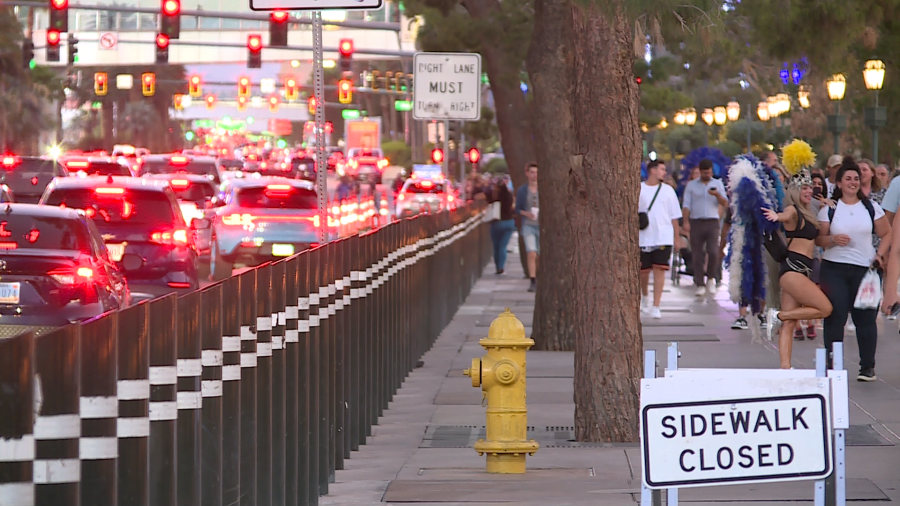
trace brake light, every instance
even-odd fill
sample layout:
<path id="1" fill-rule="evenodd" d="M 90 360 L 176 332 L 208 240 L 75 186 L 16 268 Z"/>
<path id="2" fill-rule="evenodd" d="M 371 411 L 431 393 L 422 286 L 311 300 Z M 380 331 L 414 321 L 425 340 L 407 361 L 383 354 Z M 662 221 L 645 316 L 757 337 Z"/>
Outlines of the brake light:
<path id="1" fill-rule="evenodd" d="M 405 200 L 405 195 L 404 193 L 400 193 L 398 196 L 398 200 Z"/>
<path id="2" fill-rule="evenodd" d="M 94 276 L 94 272 L 92 268 L 83 266 L 76 269 L 66 268 L 55 269 L 48 272 L 48 275 L 60 283 L 66 285 L 74 285 L 80 283 L 86 283 L 91 281 Z"/>
<path id="3" fill-rule="evenodd" d="M 247 214 L 230 214 L 232 215 L 222 216 L 222 224 L 230 226 L 237 226 L 252 225 L 252 219 L 251 215 Z"/>
<path id="4" fill-rule="evenodd" d="M 170 181 L 171 186 L 174 188 L 180 189 L 184 189 L 190 186 L 190 182 L 189 180 L 179 179 L 174 179 Z"/>
<path id="5" fill-rule="evenodd" d="M 88 267 L 79 267 L 76 272 L 77 277 L 85 278 L 89 279 L 93 277 L 94 273 L 92 269 Z"/>
<path id="6" fill-rule="evenodd" d="M 124 188 L 119 188 L 101 187 L 95 189 L 95 193 L 99 195 L 122 195 L 126 192 Z"/>
<path id="7" fill-rule="evenodd" d="M 318 228 L 320 225 L 320 219 L 318 215 L 314 215 L 312 219 L 313 225 L 314 227 Z"/>
<path id="8" fill-rule="evenodd" d="M 454 201 L 454 197 L 451 195 L 449 195 L 448 198 L 448 202 L 452 202 Z"/>
<path id="9" fill-rule="evenodd" d="M 172 288 L 190 288 L 191 284 L 187 282 L 167 282 L 168 286 Z"/>
<path id="10" fill-rule="evenodd" d="M 266 186 L 267 190 L 276 191 L 290 191 L 292 187 L 290 185 L 282 184 L 271 184 Z"/>
<path id="11" fill-rule="evenodd" d="M 187 230 L 183 229 L 177 229 L 173 231 L 164 231 L 152 233 L 150 237 L 151 242 L 166 245 L 170 245 L 183 246 L 189 244 Z"/>
<path id="12" fill-rule="evenodd" d="M 85 161 L 70 161 L 66 163 L 67 168 L 84 169 L 89 167 L 89 162 Z"/>
<path id="13" fill-rule="evenodd" d="M 9 241 L 3 241 L 1 242 L 0 243 L 0 250 L 12 250 L 17 249 L 17 243 Z"/>
<path id="14" fill-rule="evenodd" d="M 3 167 L 8 169 L 13 167 L 19 163 L 19 161 L 17 157 L 13 156 L 4 156 L 2 160 Z"/>
<path id="15" fill-rule="evenodd" d="M 434 185 L 434 183 L 430 181 L 422 181 L 420 184 L 421 187 L 426 188 L 432 188 Z"/>
<path id="16" fill-rule="evenodd" d="M 186 165 L 188 162 L 188 158 L 184 156 L 172 156 L 170 159 L 170 163 L 173 165 Z"/>

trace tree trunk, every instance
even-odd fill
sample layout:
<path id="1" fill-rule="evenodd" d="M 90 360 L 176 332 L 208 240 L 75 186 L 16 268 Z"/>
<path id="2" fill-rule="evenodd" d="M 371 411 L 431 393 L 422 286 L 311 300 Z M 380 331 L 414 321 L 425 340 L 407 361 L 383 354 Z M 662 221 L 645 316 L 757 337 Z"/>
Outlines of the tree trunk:
<path id="1" fill-rule="evenodd" d="M 566 305 L 557 316 L 571 325 L 575 351 L 575 437 L 580 441 L 632 442 L 638 440 L 639 382 L 642 370 L 642 343 L 639 314 L 638 267 L 638 231 L 635 218 L 638 198 L 641 139 L 638 124 L 639 91 L 633 76 L 633 32 L 619 0 L 601 4 L 555 0 L 536 0 L 536 24 L 529 59 L 536 104 L 535 124 L 541 156 L 542 230 L 545 257 L 541 267 L 540 282 L 547 290 L 550 262 L 561 262 L 559 283 L 548 286 Z M 546 258 L 551 250 L 561 252 L 562 259 Z"/>

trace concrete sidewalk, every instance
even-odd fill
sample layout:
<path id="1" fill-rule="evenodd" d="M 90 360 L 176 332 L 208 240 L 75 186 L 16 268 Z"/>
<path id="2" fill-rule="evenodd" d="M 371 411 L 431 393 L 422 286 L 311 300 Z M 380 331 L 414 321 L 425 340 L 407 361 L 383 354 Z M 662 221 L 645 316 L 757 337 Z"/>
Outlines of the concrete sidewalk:
<path id="1" fill-rule="evenodd" d="M 442 505 L 606 506 L 635 504 L 640 498 L 640 458 L 637 444 L 608 445 L 573 442 L 573 353 L 560 352 L 529 352 L 527 375 L 530 434 L 542 447 L 529 461 L 527 475 L 490 475 L 484 472 L 485 462 L 471 447 L 483 433 L 485 417 L 481 394 L 461 372 L 483 351 L 477 340 L 486 336 L 491 321 L 508 306 L 531 331 L 534 300 L 516 257 L 510 256 L 505 276 L 495 276 L 491 264 L 461 309 L 425 357 L 425 367 L 415 370 L 407 379 L 364 447 L 353 454 L 320 504 L 363 506 L 382 504 Z M 848 498 L 851 504 L 875 501 L 900 503 L 900 374 L 900 343 L 895 322 L 881 322 L 876 383 L 850 383 L 852 429 L 847 434 Z M 668 286 L 662 304 L 663 320 L 643 320 L 644 347 L 657 350 L 664 367 L 664 348 L 669 341 L 681 342 L 681 367 L 775 368 L 778 364 L 777 349 L 769 342 L 753 342 L 750 332 L 729 329 L 738 312 L 722 286 L 714 301 L 697 301 L 689 278 L 684 277 L 681 286 Z M 683 489 L 680 504 L 700 506 L 754 502 L 772 506 L 812 502 L 813 482 Z M 815 348 L 821 345 L 821 337 L 794 346 L 795 367 L 813 368 Z M 846 336 L 846 362 L 852 381 L 859 366 L 854 334 Z"/>

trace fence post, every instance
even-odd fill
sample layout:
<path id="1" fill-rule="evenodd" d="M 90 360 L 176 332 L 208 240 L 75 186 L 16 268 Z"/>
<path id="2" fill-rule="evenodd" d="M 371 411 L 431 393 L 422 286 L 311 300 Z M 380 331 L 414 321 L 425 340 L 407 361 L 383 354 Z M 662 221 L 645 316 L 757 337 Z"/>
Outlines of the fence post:
<path id="1" fill-rule="evenodd" d="M 148 451 L 149 429 L 149 399 L 150 395 L 149 372 L 149 339 L 148 304 L 140 304 L 120 311 L 118 325 L 118 381 L 117 385 L 119 404 L 119 417 L 117 421 L 117 430 L 119 453 L 117 472 L 118 481 L 117 488 L 119 506 L 147 506 L 149 502 L 149 460 Z"/>
<path id="2" fill-rule="evenodd" d="M 301 386 L 298 373 L 299 365 L 299 344 L 298 321 L 299 317 L 298 304 L 297 277 L 298 257 L 294 256 L 285 260 L 284 295 L 284 368 L 285 401 L 284 405 L 285 419 L 285 506 L 297 506 L 304 503 L 298 502 L 301 478 L 300 472 L 299 451 L 299 428 L 298 391 Z"/>
<path id="3" fill-rule="evenodd" d="M 34 398 L 34 371 L 35 367 L 34 342 L 34 332 L 29 331 L 10 338 L 0 339 L 0 465 L 4 470 L 0 475 L 0 504 L 11 506 L 35 506 L 35 489 L 33 473 L 35 455 L 34 422 L 35 405 Z"/>
<path id="4" fill-rule="evenodd" d="M 241 356 L 241 308 L 240 299 L 241 293 L 240 278 L 232 276 L 220 283 L 222 303 L 221 309 L 223 363 L 222 371 L 223 387 L 222 428 L 222 481 L 223 485 L 222 504 L 231 505 L 240 505 L 241 491 L 241 415 L 242 411 L 241 394 L 242 383 Z"/>
<path id="5" fill-rule="evenodd" d="M 342 352 L 342 402 L 338 405 L 342 412 L 343 459 L 351 458 L 351 451 L 353 444 L 352 436 L 354 423 L 355 409 L 351 396 L 352 384 L 352 363 L 350 311 L 351 307 L 350 291 L 351 287 L 350 274 L 352 261 L 351 252 L 351 243 L 355 240 L 354 236 L 341 241 L 341 260 L 339 272 L 339 277 L 340 284 L 336 296 L 338 316 L 338 334 Z"/>
<path id="6" fill-rule="evenodd" d="M 310 361 L 310 380 L 308 384 L 314 399 L 316 419 L 312 422 L 314 426 L 311 432 L 310 444 L 316 455 L 315 460 L 317 467 L 316 473 L 318 490 L 318 495 L 326 495 L 328 491 L 329 475 L 327 450 L 328 446 L 328 430 L 327 423 L 328 401 L 325 377 L 324 373 L 327 367 L 323 359 L 324 342 L 320 320 L 322 300 L 320 294 L 320 289 L 323 277 L 320 265 L 324 263 L 324 246 L 320 246 L 310 251 L 308 288 L 309 292 Z"/>
<path id="7" fill-rule="evenodd" d="M 271 290 L 272 348 L 272 386 L 271 390 L 272 414 L 271 428 L 272 462 L 272 503 L 280 506 L 285 504 L 286 500 L 285 490 L 286 480 L 285 476 L 286 454 L 285 387 L 285 358 L 284 354 L 285 328 L 285 261 L 281 260 L 271 265 Z"/>
<path id="8" fill-rule="evenodd" d="M 257 353 L 258 360 L 257 370 L 257 506 L 270 506 L 272 502 L 272 366 L 272 331 L 271 269 L 270 265 L 264 265 L 256 268 L 257 284 L 256 296 L 257 300 L 256 321 Z"/>
<path id="9" fill-rule="evenodd" d="M 348 365 L 346 359 L 346 341 L 343 306 L 344 286 L 344 267 L 346 260 L 346 239 L 342 239 L 331 244 L 333 251 L 331 292 L 333 286 L 332 304 L 330 312 L 335 364 L 335 381 L 333 385 L 335 413 L 335 445 L 334 449 L 336 469 L 344 469 L 344 459 L 350 457 L 349 453 L 347 417 L 347 398 L 345 394 L 348 383 L 346 377 Z"/>
<path id="10" fill-rule="evenodd" d="M 201 359 L 202 366 L 201 385 L 202 406 L 201 413 L 201 445 L 200 449 L 201 467 L 201 506 L 221 506 L 223 493 L 223 440 L 222 436 L 223 422 L 223 367 L 224 361 L 222 323 L 222 284 L 215 284 L 200 291 L 200 305 Z"/>
<path id="11" fill-rule="evenodd" d="M 81 504 L 85 506 L 95 504 L 117 506 L 116 475 L 118 444 L 116 427 L 118 414 L 117 383 L 117 342 L 118 314 L 110 313 L 81 324 L 81 399 L 80 403 L 81 427 L 80 455 L 81 459 Z"/>
<path id="12" fill-rule="evenodd" d="M 241 345 L 241 380 L 240 457 L 241 461 L 240 474 L 240 506 L 256 506 L 257 502 L 257 346 L 255 329 L 256 325 L 256 269 L 250 269 L 239 276 L 241 315 L 240 327 Z"/>
<path id="13" fill-rule="evenodd" d="M 157 299 L 148 304 L 153 337 L 150 341 L 150 402 L 149 406 L 150 426 L 149 452 L 150 466 L 150 505 L 155 506 L 177 504 L 176 428 L 177 412 L 177 330 L 176 326 L 177 298 L 174 293 L 163 298 Z"/>
<path id="14" fill-rule="evenodd" d="M 202 362 L 202 348 L 200 332 L 200 292 L 192 292 L 178 298 L 178 317 L 177 404 L 178 411 L 177 431 L 178 505 L 200 505 L 200 471 L 201 467 L 200 454 L 202 393 L 201 388 Z"/>
<path id="15" fill-rule="evenodd" d="M 299 347 L 298 368 L 298 387 L 297 394 L 299 425 L 298 429 L 299 439 L 298 449 L 299 457 L 298 482 L 300 486 L 298 493 L 298 503 L 310 505 L 318 504 L 319 489 L 318 484 L 318 443 L 317 439 L 318 423 L 317 389 L 312 387 L 314 376 L 313 343 L 311 329 L 312 268 L 314 249 L 300 255 L 297 260 L 298 343 Z"/>
<path id="16" fill-rule="evenodd" d="M 348 243 L 350 269 L 349 284 L 349 296 L 350 304 L 345 310 L 347 314 L 347 334 L 349 339 L 350 359 L 349 369 L 350 375 L 350 449 L 356 452 L 365 441 L 364 429 L 365 421 L 365 412 L 360 394 L 363 374 L 363 362 L 361 358 L 363 351 L 362 341 L 360 337 L 361 301 L 359 292 L 361 284 L 361 271 L 364 267 L 363 251 L 359 246 L 364 239 L 360 236 L 353 236 Z"/>

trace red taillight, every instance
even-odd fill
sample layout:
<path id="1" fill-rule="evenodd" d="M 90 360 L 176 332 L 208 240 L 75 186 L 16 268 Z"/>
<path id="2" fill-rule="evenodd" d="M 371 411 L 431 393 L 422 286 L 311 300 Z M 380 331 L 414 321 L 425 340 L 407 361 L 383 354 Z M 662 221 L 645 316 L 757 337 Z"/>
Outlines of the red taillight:
<path id="1" fill-rule="evenodd" d="M 76 269 L 67 268 L 55 269 L 48 272 L 48 275 L 60 283 L 66 285 L 73 285 L 90 282 L 94 276 L 94 272 L 92 268 L 83 266 Z"/>
<path id="2" fill-rule="evenodd" d="M 422 181 L 420 184 L 421 187 L 426 188 L 432 188 L 434 185 L 434 183 L 430 181 Z"/>
<path id="3" fill-rule="evenodd" d="M 190 288 L 191 284 L 187 282 L 167 282 L 168 286 L 172 288 Z"/>
<path id="4" fill-rule="evenodd" d="M 66 167 L 70 169 L 85 169 L 89 167 L 89 162 L 85 161 L 70 161 L 66 163 Z"/>
<path id="5" fill-rule="evenodd" d="M 1 242 L 0 243 L 0 250 L 12 250 L 17 249 L 17 243 L 9 241 L 3 241 Z"/>
<path id="6" fill-rule="evenodd" d="M 151 242 L 166 245 L 170 245 L 183 246 L 188 244 L 189 242 L 187 230 L 181 229 L 177 229 L 172 231 L 153 232 L 150 237 Z"/>
<path id="7" fill-rule="evenodd" d="M 398 200 L 405 200 L 405 195 L 404 193 L 400 193 L 398 196 Z"/>
<path id="8" fill-rule="evenodd" d="M 118 187 L 103 187 L 99 188 L 95 188 L 95 194 L 109 196 L 123 195 L 125 192 L 124 188 Z"/>
<path id="9" fill-rule="evenodd" d="M 180 189 L 184 189 L 190 186 L 190 182 L 189 180 L 179 179 L 174 179 L 170 181 L 170 183 L 173 188 Z"/>
<path id="10" fill-rule="evenodd" d="M 173 165 L 186 165 L 188 162 L 188 158 L 183 156 L 172 156 L 170 159 L 170 163 Z"/>
<path id="11" fill-rule="evenodd" d="M 4 156 L 2 160 L 2 165 L 6 168 L 11 168 L 18 164 L 19 162 L 18 158 L 14 156 Z"/>
<path id="12" fill-rule="evenodd" d="M 274 191 L 290 191 L 292 187 L 290 185 L 282 184 L 271 184 L 266 186 L 267 190 Z"/>

